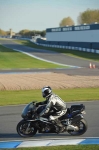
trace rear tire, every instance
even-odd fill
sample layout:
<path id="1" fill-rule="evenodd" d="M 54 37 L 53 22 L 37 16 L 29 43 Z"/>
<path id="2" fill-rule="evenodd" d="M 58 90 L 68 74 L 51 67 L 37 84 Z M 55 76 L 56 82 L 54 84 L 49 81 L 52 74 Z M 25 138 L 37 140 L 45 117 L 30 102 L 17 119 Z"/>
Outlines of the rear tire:
<path id="1" fill-rule="evenodd" d="M 81 120 L 75 123 L 76 124 L 71 124 L 78 127 L 80 129 L 77 131 L 66 131 L 73 136 L 76 136 L 84 134 L 87 130 L 88 126 L 87 127 L 87 123 L 85 119 L 81 119 Z"/>
<path id="2" fill-rule="evenodd" d="M 22 137 L 31 137 L 35 135 L 37 131 L 37 129 L 36 128 L 32 126 L 28 127 L 28 126 L 30 122 L 25 120 L 21 120 L 17 125 L 16 129 L 18 134 Z"/>

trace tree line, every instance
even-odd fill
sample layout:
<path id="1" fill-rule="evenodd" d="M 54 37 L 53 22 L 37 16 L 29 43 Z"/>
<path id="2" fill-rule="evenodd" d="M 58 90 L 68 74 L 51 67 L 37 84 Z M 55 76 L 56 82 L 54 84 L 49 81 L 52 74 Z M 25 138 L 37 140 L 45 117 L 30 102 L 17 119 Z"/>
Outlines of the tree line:
<path id="1" fill-rule="evenodd" d="M 41 31 L 31 30 L 33 31 L 27 30 L 22 30 L 17 34 L 24 36 L 30 36 L 41 35 L 43 38 L 45 36 L 46 32 L 45 30 Z"/>
<path id="2" fill-rule="evenodd" d="M 88 9 L 83 12 L 81 12 L 77 18 L 77 21 L 78 25 L 85 24 L 83 23 L 90 24 L 91 24 L 95 22 L 99 23 L 99 9 L 93 9 L 95 10 Z M 73 20 L 70 16 L 63 18 L 59 24 L 60 27 L 65 26 L 70 26 L 75 25 L 74 21 Z"/>
<path id="3" fill-rule="evenodd" d="M 77 18 L 77 21 L 78 25 L 86 23 L 87 24 L 91 24 L 95 22 L 98 22 L 99 24 L 99 9 L 93 9 L 95 10 L 89 9 L 88 9 L 83 12 L 81 12 Z M 24 36 L 29 36 L 42 35 L 40 36 L 44 37 L 46 33 L 46 30 L 41 31 L 31 30 L 33 31 L 25 29 L 20 31 L 16 34 L 18 34 Z M 60 21 L 59 25 L 60 27 L 67 26 L 71 26 L 76 24 L 74 23 L 73 19 L 69 16 L 64 18 Z M 8 35 L 11 33 L 8 31 L 3 31 L 1 28 L 0 31 L 0 35 Z"/>
<path id="4" fill-rule="evenodd" d="M 10 31 L 5 31 L 1 29 L 0 30 L 0 35 L 4 35 L 5 36 L 10 34 Z"/>
<path id="5" fill-rule="evenodd" d="M 25 36 L 29 36 L 42 35 L 40 36 L 45 37 L 46 31 L 44 29 L 43 31 L 31 30 L 33 31 L 25 29 L 23 30 L 22 30 L 15 34 L 18 35 Z M 1 29 L 0 30 L 0 35 L 5 36 L 10 35 L 10 31 L 5 31 Z"/>

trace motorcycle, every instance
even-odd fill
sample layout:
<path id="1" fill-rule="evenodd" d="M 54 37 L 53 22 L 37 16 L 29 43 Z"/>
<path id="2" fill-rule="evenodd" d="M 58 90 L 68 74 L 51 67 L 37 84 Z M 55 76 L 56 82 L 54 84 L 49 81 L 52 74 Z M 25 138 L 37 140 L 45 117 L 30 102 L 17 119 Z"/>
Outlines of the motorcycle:
<path id="1" fill-rule="evenodd" d="M 46 115 L 41 116 L 43 117 L 38 117 L 40 112 L 47 106 L 45 105 L 41 105 L 43 106 L 36 107 L 36 102 L 30 102 L 28 105 L 27 104 L 23 110 L 21 115 L 23 119 L 18 123 L 16 129 L 18 134 L 22 137 L 29 137 L 34 136 L 37 132 L 40 133 L 57 133 L 56 131 L 56 127 L 53 123 L 48 120 L 49 115 L 53 115 L 54 114 L 56 110 L 50 110 L 50 112 Z M 87 123 L 83 115 L 84 114 L 86 114 L 85 110 L 85 106 L 82 104 L 78 104 L 80 105 L 71 105 L 71 107 L 69 108 L 67 108 L 67 110 L 66 114 L 59 118 L 61 122 L 65 128 L 63 132 L 67 132 L 71 135 L 74 136 L 78 136 L 84 134 L 87 130 Z"/>

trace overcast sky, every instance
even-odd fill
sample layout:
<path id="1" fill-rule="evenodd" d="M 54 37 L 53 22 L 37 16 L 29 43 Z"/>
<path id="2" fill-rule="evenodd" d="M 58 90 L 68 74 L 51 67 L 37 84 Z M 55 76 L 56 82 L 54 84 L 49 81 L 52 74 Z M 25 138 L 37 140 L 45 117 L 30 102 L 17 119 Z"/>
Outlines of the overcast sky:
<path id="1" fill-rule="evenodd" d="M 69 15 L 74 21 L 76 25 L 77 23 L 77 18 L 79 15 L 79 13 L 84 11 L 89 8 L 92 9 L 99 9 L 99 0 L 0 0 L 0 28 L 3 30 L 8 31 L 11 27 L 14 32 L 18 32 L 23 29 L 34 30 L 46 30 L 46 28 L 58 27 L 60 22 L 64 17 L 68 17 Z"/>

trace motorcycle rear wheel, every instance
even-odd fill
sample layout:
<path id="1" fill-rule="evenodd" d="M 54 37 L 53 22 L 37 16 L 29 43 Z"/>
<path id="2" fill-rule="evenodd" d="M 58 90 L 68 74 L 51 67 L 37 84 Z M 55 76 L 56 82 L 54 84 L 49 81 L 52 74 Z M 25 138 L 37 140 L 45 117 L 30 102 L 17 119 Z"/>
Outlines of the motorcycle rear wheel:
<path id="1" fill-rule="evenodd" d="M 88 125 L 87 127 L 87 123 L 85 119 L 82 119 L 78 122 L 77 122 L 74 124 L 73 125 L 78 127 L 80 129 L 77 131 L 66 131 L 73 136 L 78 136 L 83 134 L 87 131 Z"/>
<path id="2" fill-rule="evenodd" d="M 29 122 L 25 120 L 21 120 L 17 125 L 16 129 L 18 134 L 22 137 L 26 138 L 27 137 L 31 137 L 35 135 L 37 131 L 37 129 L 36 128 L 32 126 L 28 127 L 29 123 Z"/>

